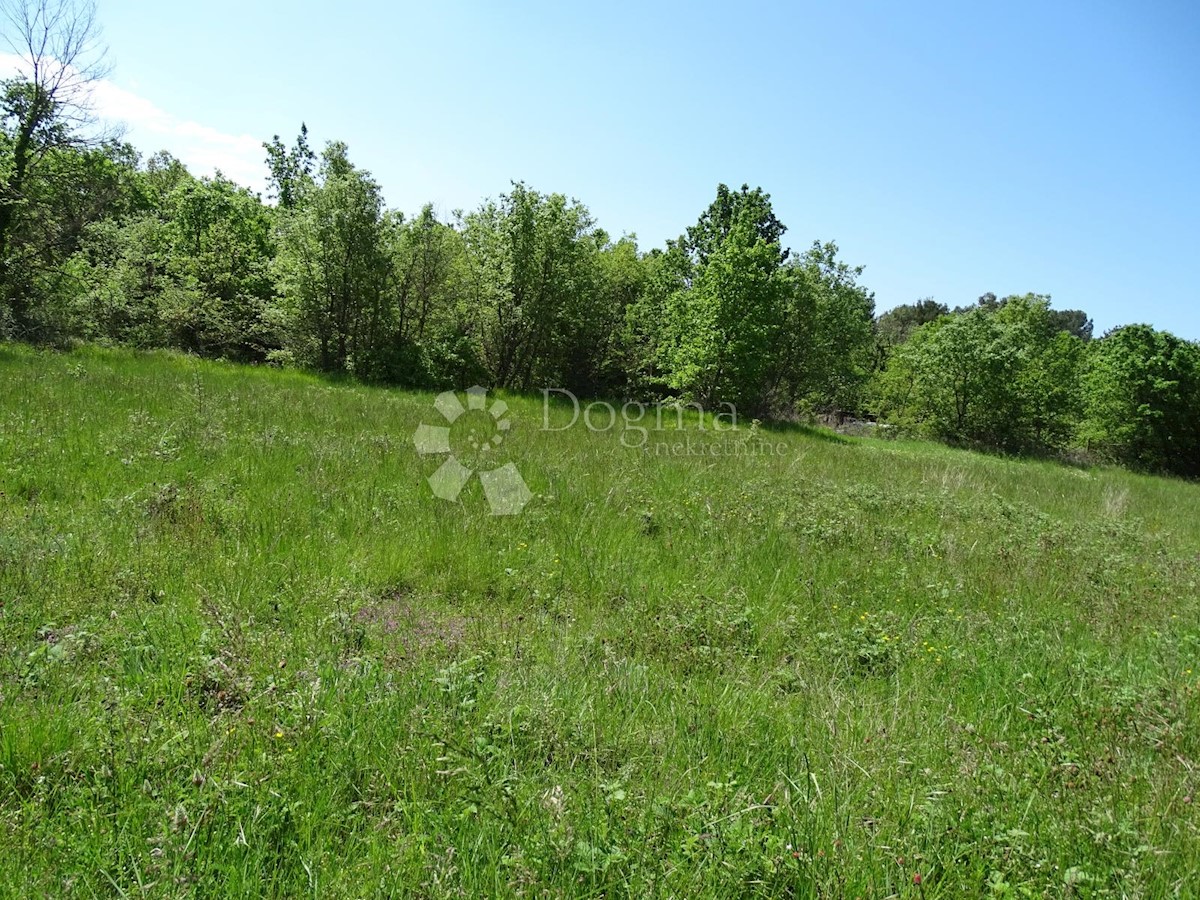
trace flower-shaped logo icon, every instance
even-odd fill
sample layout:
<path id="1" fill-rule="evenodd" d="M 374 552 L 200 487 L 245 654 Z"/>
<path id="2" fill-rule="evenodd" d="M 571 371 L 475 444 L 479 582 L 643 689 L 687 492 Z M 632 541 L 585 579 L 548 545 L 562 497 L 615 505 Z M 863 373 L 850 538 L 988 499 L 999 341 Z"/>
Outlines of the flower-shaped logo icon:
<path id="1" fill-rule="evenodd" d="M 437 396 L 434 405 L 447 424 L 436 426 L 420 424 L 413 437 L 417 452 L 422 455 L 447 454 L 446 461 L 427 479 L 436 497 L 450 501 L 456 500 L 473 475 L 478 472 L 492 515 L 514 515 L 521 512 L 533 496 L 514 462 L 488 468 L 503 443 L 511 424 L 506 415 L 508 408 L 504 400 L 495 400 L 489 407 L 486 388 L 475 386 L 466 391 L 467 403 L 465 408 L 455 391 L 447 391 Z"/>

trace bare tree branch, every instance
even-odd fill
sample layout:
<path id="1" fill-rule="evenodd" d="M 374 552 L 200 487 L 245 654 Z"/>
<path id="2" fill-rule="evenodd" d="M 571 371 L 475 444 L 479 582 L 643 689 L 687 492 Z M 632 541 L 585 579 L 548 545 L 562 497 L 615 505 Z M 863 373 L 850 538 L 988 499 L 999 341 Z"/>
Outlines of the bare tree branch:
<path id="1" fill-rule="evenodd" d="M 93 0 L 0 0 L 0 25 L 5 43 L 20 60 L 17 77 L 0 81 L 0 126 L 3 130 L 0 163 L 0 301 L 8 294 L 15 319 L 23 318 L 25 298 L 11 291 L 11 243 L 21 209 L 28 201 L 28 186 L 42 159 L 52 151 L 105 140 L 107 136 L 85 134 L 94 121 L 91 111 L 91 86 L 108 74 Z"/>

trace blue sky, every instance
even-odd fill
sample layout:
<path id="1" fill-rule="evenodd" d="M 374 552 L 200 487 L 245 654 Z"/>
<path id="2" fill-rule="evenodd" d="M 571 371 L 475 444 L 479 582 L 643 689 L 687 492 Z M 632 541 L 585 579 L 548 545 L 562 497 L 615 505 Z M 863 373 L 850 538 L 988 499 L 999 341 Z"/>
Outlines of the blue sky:
<path id="1" fill-rule="evenodd" d="M 171 148 L 200 172 L 217 163 L 242 181 L 261 177 L 259 142 L 277 132 L 289 140 L 305 120 L 315 141 L 345 140 L 355 161 L 378 177 L 390 205 L 412 212 L 430 200 L 443 212 L 472 207 L 517 180 L 582 199 L 609 233 L 635 232 L 646 250 L 681 232 L 711 200 L 717 183 L 761 185 L 771 193 L 792 248 L 818 239 L 838 241 L 845 261 L 860 265 L 881 309 L 929 296 L 955 306 L 984 293 L 1050 292 L 1057 308 L 1085 308 L 1101 330 L 1139 320 L 1200 340 L 1200 296 L 1195 269 L 1200 242 L 1200 7 L 1186 2 L 978 3 L 665 4 L 469 3 L 260 3 L 152 4 L 100 0 L 99 12 L 114 69 L 111 79 L 139 149 Z"/>

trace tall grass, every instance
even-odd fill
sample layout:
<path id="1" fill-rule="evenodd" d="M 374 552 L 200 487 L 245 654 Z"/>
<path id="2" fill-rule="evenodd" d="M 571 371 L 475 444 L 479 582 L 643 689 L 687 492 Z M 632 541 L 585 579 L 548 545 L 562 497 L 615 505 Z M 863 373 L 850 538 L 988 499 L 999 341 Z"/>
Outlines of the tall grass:
<path id="1" fill-rule="evenodd" d="M 515 461 L 535 497 L 519 516 L 493 516 L 476 478 L 455 504 L 436 499 L 425 481 L 442 459 L 417 455 L 411 438 L 419 423 L 442 424 L 429 395 L 330 384 L 302 374 L 94 349 L 59 355 L 0 345 L 0 895 L 303 896 L 1187 896 L 1200 881 L 1196 803 L 1200 749 L 1200 486 L 1130 474 L 1000 459 L 918 443 L 863 440 L 751 426 L 718 435 L 689 416 L 683 430 L 651 434 L 650 453 L 623 446 L 620 429 L 589 431 L 556 405 L 546 432 L 539 398 L 507 397 L 512 425 L 496 458 Z M 687 457 L 652 448 L 682 442 L 769 443 L 773 452 Z"/>

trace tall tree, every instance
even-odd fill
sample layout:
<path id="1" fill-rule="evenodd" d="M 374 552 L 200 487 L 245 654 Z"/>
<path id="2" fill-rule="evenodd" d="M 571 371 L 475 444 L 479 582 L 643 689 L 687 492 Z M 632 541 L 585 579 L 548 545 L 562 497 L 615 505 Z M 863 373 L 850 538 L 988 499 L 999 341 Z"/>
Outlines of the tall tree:
<path id="1" fill-rule="evenodd" d="M 1054 329 L 1076 336 L 1084 342 L 1090 341 L 1093 336 L 1094 325 L 1092 319 L 1082 310 L 1050 310 L 1050 316 Z"/>
<path id="2" fill-rule="evenodd" d="M 391 273 L 386 254 L 388 224 L 379 187 L 369 174 L 351 165 L 345 144 L 329 143 L 322 157 L 318 183 L 304 194 L 302 202 L 282 217 L 276 266 L 293 357 L 324 371 L 353 373 L 365 378 L 379 378 L 384 367 L 382 358 L 392 337 L 394 307 L 388 294 Z"/>
<path id="3" fill-rule="evenodd" d="M 664 318 L 665 334 L 661 350 L 668 386 L 681 394 L 709 405 L 724 401 L 739 404 L 752 414 L 766 413 L 772 381 L 772 352 L 781 338 L 790 286 L 788 274 L 781 265 L 779 244 L 762 236 L 754 209 L 743 207 L 726 233 L 715 233 L 689 283 L 668 297 Z M 711 220 L 702 216 L 701 225 Z"/>
<path id="4" fill-rule="evenodd" d="M 798 360 L 794 370 L 800 376 L 792 400 L 802 397 L 821 409 L 858 412 L 861 401 L 861 391 L 871 370 L 873 343 L 874 295 L 857 281 L 865 267 L 849 265 L 837 258 L 838 248 L 834 242 L 821 243 L 817 241 L 803 254 L 795 258 L 793 265 L 800 279 L 801 289 L 811 297 L 811 303 L 805 308 L 813 320 L 803 331 L 810 337 L 802 359 Z"/>
<path id="5" fill-rule="evenodd" d="M 439 220 L 428 203 L 418 215 L 407 221 L 397 221 L 389 231 L 388 249 L 395 308 L 395 318 L 392 377 L 409 384 L 425 386 L 449 386 L 481 380 L 475 342 L 474 323 L 463 299 L 468 281 L 463 237 L 452 226 Z"/>
<path id="6" fill-rule="evenodd" d="M 791 254 L 781 243 L 787 228 L 774 214 L 770 196 L 760 186 L 752 189 L 744 183 L 739 191 L 733 191 L 724 184 L 719 184 L 716 197 L 694 226 L 689 226 L 679 242 L 696 261 L 703 263 L 721 246 L 738 223 L 749 223 L 755 237 L 769 244 L 776 244 L 781 263 Z"/>
<path id="7" fill-rule="evenodd" d="M 509 193 L 487 202 L 464 218 L 463 226 L 481 357 L 494 385 L 527 389 L 536 383 L 572 385 L 576 374 L 593 368 L 591 362 L 576 355 L 581 348 L 594 347 L 594 305 L 598 300 L 598 251 L 603 241 L 586 207 L 559 194 L 542 194 L 522 183 L 515 183 Z M 590 337 L 581 341 L 581 329 Z"/>
<path id="8" fill-rule="evenodd" d="M 879 341 L 890 348 L 906 341 L 915 329 L 949 313 L 949 309 L 945 304 L 937 302 L 932 298 L 923 298 L 912 304 L 901 304 L 879 315 L 876 321 L 876 331 Z"/>
<path id="9" fill-rule="evenodd" d="M 191 302 L 171 304 L 165 308 L 173 345 L 203 355 L 249 361 L 262 360 L 278 343 L 267 322 L 267 309 L 274 296 L 274 284 L 269 271 L 274 252 L 269 211 L 252 192 L 219 176 L 184 183 L 171 192 L 165 207 L 172 250 L 168 269 L 179 281 L 196 289 L 176 297 L 188 296 Z"/>
<path id="10" fill-rule="evenodd" d="M 287 148 L 277 134 L 270 142 L 264 142 L 263 146 L 267 153 L 266 160 L 269 172 L 269 183 L 271 194 L 282 209 L 291 210 L 298 205 L 306 185 L 310 185 L 317 161 L 316 155 L 309 146 L 307 125 L 302 122 L 299 134 L 292 148 Z"/>
<path id="11" fill-rule="evenodd" d="M 8 46 L 21 59 L 18 75 L 0 83 L 0 287 L 17 333 L 26 335 L 30 329 L 28 292 L 15 284 L 12 249 L 14 233 L 22 216 L 28 213 L 32 187 L 48 155 L 59 149 L 78 147 L 91 120 L 88 109 L 88 87 L 105 74 L 103 49 L 99 46 L 94 4 L 85 0 L 6 0 L 0 6 Z"/>
<path id="12" fill-rule="evenodd" d="M 1130 325 L 1113 330 L 1094 343 L 1085 380 L 1087 411 L 1082 433 L 1091 448 L 1114 461 L 1140 469 L 1171 472 L 1190 477 L 1200 477 L 1200 345 L 1145 325 Z"/>

